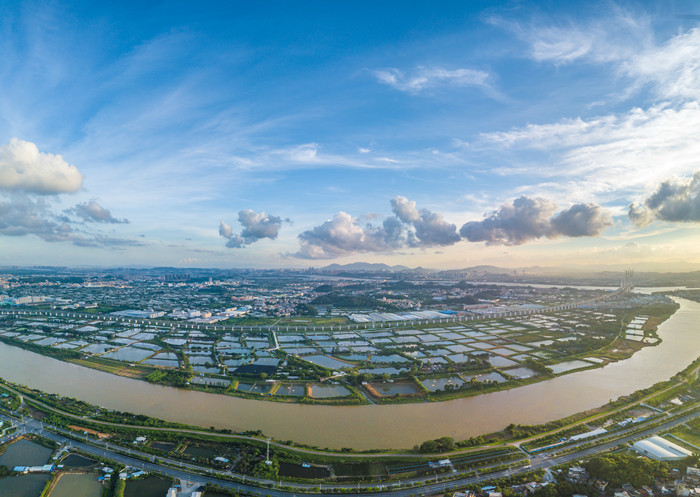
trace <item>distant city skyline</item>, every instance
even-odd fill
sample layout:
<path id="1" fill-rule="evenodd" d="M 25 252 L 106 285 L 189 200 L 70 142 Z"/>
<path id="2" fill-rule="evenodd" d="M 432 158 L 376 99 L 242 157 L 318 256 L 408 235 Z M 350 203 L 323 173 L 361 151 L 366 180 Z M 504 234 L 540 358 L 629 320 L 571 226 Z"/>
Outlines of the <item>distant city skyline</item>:
<path id="1" fill-rule="evenodd" d="M 505 267 L 587 265 L 685 270 L 700 262 L 700 6 L 690 1 L 612 3 L 471 2 L 427 5 L 421 2 L 265 4 L 235 2 L 97 3 L 73 1 L 55 5 L 11 1 L 0 5 L 0 237 L 0 265 L 52 265 L 222 267 L 303 267 L 362 261 L 438 269 L 490 265 Z"/>

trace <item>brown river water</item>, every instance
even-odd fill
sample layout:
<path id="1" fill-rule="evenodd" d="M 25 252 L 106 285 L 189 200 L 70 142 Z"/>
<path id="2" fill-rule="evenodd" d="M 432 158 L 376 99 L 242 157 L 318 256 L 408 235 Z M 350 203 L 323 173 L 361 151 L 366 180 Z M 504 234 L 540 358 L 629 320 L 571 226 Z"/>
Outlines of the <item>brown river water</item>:
<path id="1" fill-rule="evenodd" d="M 502 429 L 509 424 L 539 424 L 603 405 L 610 400 L 667 379 L 685 368 L 700 355 L 700 303 L 679 299 L 680 309 L 659 327 L 660 345 L 643 349 L 630 358 L 602 368 L 573 373 L 537 383 L 508 390 L 437 403 L 422 403 L 391 405 L 333 406 L 293 404 L 246 399 L 167 387 L 117 376 L 64 362 L 0 343 L 0 376 L 11 382 L 23 384 L 44 391 L 72 397 L 107 408 L 143 414 L 171 421 L 206 427 L 228 428 L 238 432 L 258 429 L 280 441 L 290 440 L 330 448 L 351 447 L 357 449 L 407 448 L 426 440 L 449 435 L 458 440 Z"/>

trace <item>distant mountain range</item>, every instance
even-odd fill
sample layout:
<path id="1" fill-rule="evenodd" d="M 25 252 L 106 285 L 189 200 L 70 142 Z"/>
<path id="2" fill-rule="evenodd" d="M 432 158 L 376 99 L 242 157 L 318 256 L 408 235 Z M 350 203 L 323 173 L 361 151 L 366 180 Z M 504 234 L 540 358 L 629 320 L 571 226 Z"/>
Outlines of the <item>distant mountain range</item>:
<path id="1" fill-rule="evenodd" d="M 415 271 L 421 269 L 412 269 L 405 266 L 399 265 L 390 266 L 382 263 L 377 263 L 355 262 L 356 263 L 342 264 L 332 264 L 318 269 L 324 271 L 370 271 L 372 272 L 389 271 L 397 272 L 402 271 Z"/>
<path id="2" fill-rule="evenodd" d="M 506 268 L 489 265 L 481 265 L 457 269 L 443 270 L 416 268 L 410 268 L 400 265 L 392 266 L 380 263 L 355 262 L 350 264 L 332 264 L 328 266 L 309 270 L 313 274 L 330 274 L 341 277 L 357 277 L 362 278 L 376 276 L 381 278 L 410 279 L 415 276 L 419 278 L 428 273 L 427 277 L 455 281 L 462 280 L 476 282 L 511 283 L 515 282 L 566 285 L 576 284 L 613 286 L 619 284 L 623 270 L 631 266 L 634 270 L 634 284 L 639 287 L 648 286 L 664 287 L 679 286 L 700 287 L 700 273 L 699 266 L 695 264 L 685 264 L 689 271 L 681 272 L 668 271 L 673 265 L 636 263 L 628 266 L 618 265 L 610 265 L 588 266 L 576 265 L 568 267 L 548 267 L 534 266 L 522 268 Z"/>
<path id="3" fill-rule="evenodd" d="M 458 269 L 442 270 L 425 268 L 419 267 L 415 268 L 411 268 L 401 265 L 395 265 L 391 266 L 386 264 L 380 263 L 355 262 L 346 264 L 332 264 L 316 269 L 320 271 L 353 271 L 376 272 L 386 271 L 397 272 L 419 272 L 440 273 L 461 272 L 484 273 L 493 274 L 512 273 L 515 271 L 541 272 L 543 268 L 538 267 L 524 268 L 504 268 L 488 265 L 484 265 Z"/>
<path id="4" fill-rule="evenodd" d="M 467 272 L 471 273 L 504 274 L 511 274 L 515 271 L 521 272 L 523 269 L 504 268 L 487 265 L 476 266 L 467 268 L 459 269 L 442 270 L 418 267 L 416 268 L 411 268 L 401 265 L 395 265 L 391 266 L 386 264 L 380 263 L 355 262 L 346 264 L 331 264 L 327 266 L 315 269 L 318 271 L 339 272 L 405 272 L 450 273 L 456 273 Z M 525 269 L 527 272 L 540 272 L 542 268 L 535 267 Z"/>
<path id="5" fill-rule="evenodd" d="M 700 265 L 692 263 L 673 264 L 669 263 L 640 263 L 628 264 L 573 265 L 566 267 L 553 266 L 549 267 L 537 266 L 510 268 L 501 267 L 490 265 L 481 265 L 455 269 L 449 269 L 443 270 L 418 267 L 413 269 L 402 265 L 389 265 L 380 263 L 355 262 L 347 264 L 331 264 L 327 266 L 315 269 L 315 271 L 330 272 L 382 272 L 433 273 L 438 275 L 454 276 L 460 273 L 468 273 L 472 276 L 481 275 L 506 275 L 514 277 L 551 276 L 555 275 L 566 276 L 582 276 L 616 274 L 628 268 L 632 268 L 640 276 L 645 273 L 670 274 L 679 274 L 700 271 Z"/>

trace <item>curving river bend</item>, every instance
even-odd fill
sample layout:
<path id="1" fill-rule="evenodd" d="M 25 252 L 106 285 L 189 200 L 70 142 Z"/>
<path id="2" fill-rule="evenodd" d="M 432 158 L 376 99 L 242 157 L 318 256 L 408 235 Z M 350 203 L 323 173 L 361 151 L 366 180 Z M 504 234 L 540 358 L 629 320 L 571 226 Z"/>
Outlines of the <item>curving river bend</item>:
<path id="1" fill-rule="evenodd" d="M 574 373 L 514 389 L 437 403 L 388 405 L 336 406 L 303 405 L 253 400 L 166 387 L 117 376 L 64 362 L 0 343 L 0 377 L 44 391 L 72 397 L 109 408 L 143 414 L 171 421 L 207 427 L 212 426 L 240 431 L 259 429 L 278 440 L 290 440 L 330 448 L 351 447 L 357 449 L 409 447 L 426 440 L 448 435 L 458 440 L 501 429 L 510 424 L 537 424 L 564 417 L 605 404 L 610 400 L 667 379 L 686 367 L 700 355 L 700 303 L 678 298 L 681 308 L 659 327 L 660 345 L 643 349 L 630 358 L 601 368 Z"/>

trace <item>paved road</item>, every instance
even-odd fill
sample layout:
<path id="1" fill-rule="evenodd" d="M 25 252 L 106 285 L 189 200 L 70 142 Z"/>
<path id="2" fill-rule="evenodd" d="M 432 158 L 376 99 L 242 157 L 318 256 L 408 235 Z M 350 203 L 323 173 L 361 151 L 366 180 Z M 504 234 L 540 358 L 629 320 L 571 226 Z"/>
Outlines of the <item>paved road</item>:
<path id="1" fill-rule="evenodd" d="M 342 495 L 359 496 L 368 494 L 359 492 L 360 488 L 381 487 L 380 491 L 372 493 L 376 495 L 399 497 L 408 497 L 412 495 L 426 495 L 453 490 L 471 483 L 479 483 L 492 479 L 506 477 L 535 469 L 547 469 L 553 466 L 568 463 L 619 447 L 639 438 L 644 438 L 660 432 L 667 431 L 700 415 L 700 410 L 696 410 L 654 427 L 591 447 L 560 456 L 548 457 L 545 453 L 531 458 L 531 469 L 525 467 L 503 470 L 482 475 L 466 477 L 448 482 L 433 482 L 432 477 L 426 477 L 409 480 L 404 480 L 404 484 L 410 482 L 421 483 L 420 487 L 397 488 L 397 483 L 381 486 L 377 483 L 346 485 L 291 484 L 285 482 L 285 486 L 297 488 L 297 492 L 263 487 L 262 484 L 277 484 L 277 482 L 268 482 L 252 479 L 254 484 L 244 483 L 237 483 L 208 476 L 197 474 L 195 467 L 178 461 L 171 462 L 182 465 L 182 469 L 162 465 L 142 460 L 116 451 L 121 449 L 116 449 L 105 442 L 102 447 L 70 439 L 60 434 L 46 431 L 41 423 L 32 419 L 26 419 L 21 425 L 27 430 L 63 444 L 69 444 L 86 453 L 110 459 L 122 464 L 162 474 L 201 485 L 212 483 L 253 494 L 266 495 L 273 497 L 293 497 L 302 493 L 323 494 L 325 489 L 341 487 L 349 490 Z M 354 493 L 350 488 L 358 488 Z M 147 454 L 142 455 L 148 457 L 154 457 Z"/>

